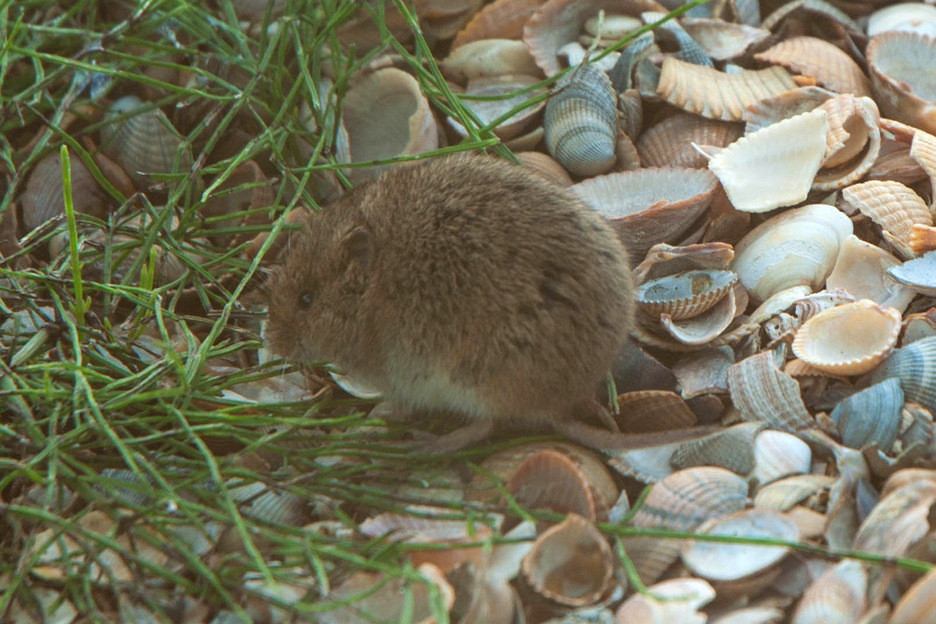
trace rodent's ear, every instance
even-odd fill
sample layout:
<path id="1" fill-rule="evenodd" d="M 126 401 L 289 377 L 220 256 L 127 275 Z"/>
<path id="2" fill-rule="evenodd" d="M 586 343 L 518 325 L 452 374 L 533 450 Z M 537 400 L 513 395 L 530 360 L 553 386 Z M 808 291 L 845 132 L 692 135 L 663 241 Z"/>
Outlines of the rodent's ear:
<path id="1" fill-rule="evenodd" d="M 349 257 L 349 263 L 356 263 L 362 270 L 366 271 L 370 257 L 370 231 L 364 226 L 356 226 L 351 230 L 342 238 L 341 245 L 346 251 Z"/>

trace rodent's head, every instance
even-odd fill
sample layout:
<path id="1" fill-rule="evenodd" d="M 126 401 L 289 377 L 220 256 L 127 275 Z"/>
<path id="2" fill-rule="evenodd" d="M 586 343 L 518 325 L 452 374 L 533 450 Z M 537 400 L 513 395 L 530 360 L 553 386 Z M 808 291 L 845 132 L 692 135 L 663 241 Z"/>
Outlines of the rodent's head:
<path id="1" fill-rule="evenodd" d="M 354 198 L 354 192 L 339 202 L 307 218 L 304 228 L 290 236 L 285 261 L 272 275 L 269 286 L 269 317 L 265 332 L 268 345 L 276 353 L 298 363 L 316 360 L 341 362 L 359 350 L 355 346 L 360 345 L 362 326 L 359 316 L 362 296 L 367 286 L 369 262 L 373 254 L 372 235 Z"/>

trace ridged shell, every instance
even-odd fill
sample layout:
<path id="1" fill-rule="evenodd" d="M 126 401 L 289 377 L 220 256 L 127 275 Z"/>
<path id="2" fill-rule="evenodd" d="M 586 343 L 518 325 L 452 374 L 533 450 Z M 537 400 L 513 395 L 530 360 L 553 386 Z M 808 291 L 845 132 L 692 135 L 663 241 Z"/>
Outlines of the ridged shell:
<path id="1" fill-rule="evenodd" d="M 936 78 L 927 63 L 936 56 L 936 38 L 906 32 L 892 31 L 873 36 L 867 47 L 866 54 L 876 99 L 884 116 L 901 121 L 930 133 L 936 133 Z"/>
<path id="2" fill-rule="evenodd" d="M 530 55 L 526 46 L 520 41 L 505 39 L 482 39 L 464 45 L 452 51 L 448 57 L 440 63 L 440 68 L 446 78 L 462 85 L 473 79 L 510 75 L 527 75 L 539 78 L 542 74 Z"/>
<path id="3" fill-rule="evenodd" d="M 874 445 L 886 452 L 890 449 L 897 437 L 901 413 L 904 403 L 904 396 L 898 379 L 892 378 L 873 385 L 839 402 L 830 414 L 831 419 L 836 423 L 844 445 L 858 450 L 866 445 Z"/>
<path id="4" fill-rule="evenodd" d="M 740 123 L 707 119 L 703 117 L 687 113 L 679 113 L 662 121 L 644 131 L 637 142 L 637 147 L 641 161 L 645 167 L 678 167 L 707 168 L 709 160 L 692 147 L 693 143 L 706 146 L 725 147 L 742 136 L 744 129 Z"/>
<path id="5" fill-rule="evenodd" d="M 633 264 L 639 263 L 652 245 L 662 242 L 675 243 L 687 232 L 708 207 L 714 196 L 718 184 L 715 178 L 708 170 L 685 168 L 648 168 L 632 171 L 613 173 L 582 181 L 570 189 L 585 203 L 609 219 L 618 236 L 628 249 Z"/>
<path id="6" fill-rule="evenodd" d="M 873 100 L 867 97 L 855 97 L 847 94 L 838 96 L 822 104 L 820 108 L 826 111 L 829 128 L 826 137 L 827 145 L 821 168 L 814 180 L 812 188 L 816 190 L 835 190 L 859 180 L 870 170 L 880 153 L 881 135 L 878 123 L 880 117 L 878 109 Z"/>
<path id="7" fill-rule="evenodd" d="M 806 589 L 791 619 L 791 624 L 843 624 L 857 622 L 866 609 L 866 593 L 868 581 L 868 574 L 863 563 L 855 560 L 845 560 L 828 569 Z"/>
<path id="8" fill-rule="evenodd" d="M 678 531 L 691 531 L 710 518 L 724 516 L 744 508 L 747 502 L 748 487 L 744 479 L 725 469 L 714 467 L 695 467 L 675 472 L 653 485 L 643 504 L 633 516 L 631 525 L 637 528 L 663 528 Z M 646 583 L 653 583 L 673 561 L 678 558 L 682 541 L 656 538 L 624 538 L 623 542 L 626 553 L 634 563 L 641 579 Z"/>
<path id="9" fill-rule="evenodd" d="M 751 478 L 760 486 L 791 475 L 809 473 L 812 457 L 810 446 L 794 435 L 785 432 L 772 430 L 764 430 L 759 433 L 754 441 L 754 451 L 755 465 Z"/>
<path id="10" fill-rule="evenodd" d="M 862 28 L 844 12 L 825 0 L 793 0 L 783 4 L 772 13 L 763 19 L 761 27 L 767 30 L 774 31 L 788 18 L 792 15 L 797 15 L 802 21 L 811 21 L 819 17 L 832 22 L 835 26 L 841 26 L 852 33 L 863 34 Z"/>
<path id="11" fill-rule="evenodd" d="M 929 531 L 928 517 L 931 507 L 936 501 L 936 482 L 929 480 L 920 480 L 909 483 L 891 491 L 876 505 L 862 523 L 854 539 L 853 549 L 893 557 L 903 556 L 911 545 L 924 537 Z"/>
<path id="12" fill-rule="evenodd" d="M 858 375 L 868 372 L 880 364 L 896 344 L 901 328 L 902 314 L 894 308 L 883 307 L 870 300 L 861 300 L 856 302 L 842 305 L 821 312 L 804 323 L 796 333 L 792 346 L 793 352 L 803 361 L 823 371 L 838 375 Z"/>
<path id="13" fill-rule="evenodd" d="M 735 257 L 730 268 L 738 274 L 741 283 L 755 301 L 765 301 L 775 294 L 795 286 L 807 285 L 815 291 L 820 288 L 833 268 L 842 242 L 852 232 L 853 226 L 847 216 L 833 207 L 822 204 L 812 204 L 803 207 L 791 209 L 769 219 L 749 232 L 735 247 Z"/>
<path id="14" fill-rule="evenodd" d="M 567 171 L 553 158 L 541 152 L 529 151 L 523 151 L 515 154 L 522 165 L 538 175 L 560 186 L 567 187 L 571 186 L 573 182 Z"/>
<path id="15" fill-rule="evenodd" d="M 700 439 L 683 443 L 674 453 L 671 460 L 673 466 L 679 469 L 703 465 L 723 467 L 739 475 L 745 475 L 751 472 L 755 467 L 754 440 L 763 428 L 761 423 L 740 423 Z"/>
<path id="16" fill-rule="evenodd" d="M 438 128 L 427 99 L 421 93 L 418 82 L 411 75 L 392 67 L 376 71 L 349 88 L 343 101 L 342 112 L 342 122 L 347 134 L 349 163 L 387 159 L 399 156 L 417 154 L 438 148 Z M 365 170 L 359 168 L 353 169 L 353 175 L 365 178 L 375 176 L 384 167 L 370 167 Z"/>
<path id="17" fill-rule="evenodd" d="M 694 578 L 675 578 L 652 585 L 645 593 L 635 593 L 622 603 L 615 613 L 615 624 L 659 624 L 666 622 L 685 624 L 704 624 L 706 616 L 696 610 L 715 599 L 717 593 L 705 580 Z"/>
<path id="18" fill-rule="evenodd" d="M 45 156 L 36 163 L 30 172 L 26 187 L 19 199 L 22 212 L 22 223 L 26 231 L 30 232 L 49 219 L 65 213 L 63 193 L 61 161 L 57 151 Z M 69 152 L 73 210 L 100 218 L 104 217 L 108 208 L 108 196 L 100 186 L 76 154 Z"/>
<path id="19" fill-rule="evenodd" d="M 909 154 L 919 165 L 930 179 L 931 185 L 931 210 L 936 204 L 936 137 L 928 133 L 918 129 L 913 136 L 910 149 Z"/>
<path id="20" fill-rule="evenodd" d="M 816 474 L 801 474 L 784 478 L 758 488 L 754 501 L 754 506 L 760 508 L 774 509 L 780 511 L 785 511 L 821 491 L 829 489 L 839 479 L 830 475 Z"/>
<path id="21" fill-rule="evenodd" d="M 673 320 L 667 312 L 660 315 L 660 323 L 664 330 L 679 342 L 685 345 L 697 346 L 709 344 L 717 338 L 727 329 L 739 312 L 735 296 L 736 289 L 741 287 L 735 285 L 710 308 L 703 312 L 681 320 Z"/>
<path id="22" fill-rule="evenodd" d="M 522 571 L 529 585 L 541 596 L 565 606 L 579 607 L 597 602 L 609 588 L 612 579 L 613 563 L 611 550 L 606 539 L 590 521 L 570 513 L 562 523 L 549 528 L 538 537 L 533 546 L 522 562 Z"/>
<path id="23" fill-rule="evenodd" d="M 842 201 L 850 207 L 858 210 L 873 221 L 893 237 L 887 239 L 894 244 L 900 254 L 906 258 L 912 257 L 909 242 L 913 224 L 933 225 L 933 217 L 927 205 L 913 190 L 898 182 L 881 180 L 874 180 L 850 186 L 842 190 Z"/>
<path id="24" fill-rule="evenodd" d="M 859 96 L 871 96 L 871 84 L 855 61 L 832 43 L 813 37 L 795 37 L 783 41 L 763 52 L 754 55 L 755 59 L 760 62 L 782 66 L 794 74 L 805 75 L 815 79 L 817 84 L 838 93 L 849 93 Z"/>
<path id="25" fill-rule="evenodd" d="M 518 40 L 522 38 L 524 25 L 529 18 L 545 0 L 496 0 L 478 11 L 457 35 L 452 44 L 452 50 L 476 40 L 496 38 Z"/>
<path id="26" fill-rule="evenodd" d="M 573 175 L 592 176 L 606 172 L 614 166 L 617 129 L 615 95 L 607 75 L 591 65 L 584 65 L 575 69 L 557 82 L 553 93 L 546 105 L 544 123 L 546 145 L 549 153 Z"/>
<path id="27" fill-rule="evenodd" d="M 667 314 L 674 320 L 689 318 L 702 313 L 709 309 L 725 296 L 737 280 L 737 274 L 723 270 L 696 270 L 668 276 L 643 283 L 635 290 L 635 299 L 639 308 L 652 316 L 658 317 L 662 314 Z"/>
<path id="28" fill-rule="evenodd" d="M 728 121 L 741 121 L 746 107 L 763 99 L 778 95 L 797 86 L 789 74 L 779 66 L 757 71 L 745 70 L 735 74 L 728 74 L 715 69 L 691 64 L 672 57 L 665 57 L 656 93 L 667 102 L 681 109 L 707 118 Z"/>
<path id="29" fill-rule="evenodd" d="M 936 567 L 932 569 L 913 584 L 903 595 L 895 606 L 889 624 L 936 624 Z"/>
<path id="30" fill-rule="evenodd" d="M 931 412 L 936 414 L 936 336 L 918 340 L 892 352 L 880 367 L 874 371 L 872 378 L 874 382 L 893 377 L 899 378 L 906 400 L 919 403 Z"/>
<path id="31" fill-rule="evenodd" d="M 466 100 L 463 104 L 465 108 L 473 113 L 482 124 L 489 125 L 506 114 L 540 94 L 540 91 L 523 91 L 540 81 L 535 76 L 521 75 L 506 75 L 484 78 L 471 78 L 467 84 L 462 95 L 469 96 L 495 97 L 489 100 Z M 506 141 L 516 137 L 528 129 L 546 103 L 540 102 L 522 109 L 502 121 L 492 129 L 495 135 Z M 461 123 L 449 116 L 449 124 L 462 138 L 468 135 Z"/>
<path id="32" fill-rule="evenodd" d="M 744 112 L 745 132 L 749 134 L 780 121 L 814 110 L 837 95 L 833 92 L 816 86 L 807 86 L 793 89 L 774 97 L 768 98 L 748 107 Z"/>
<path id="33" fill-rule="evenodd" d="M 100 130 L 102 151 L 122 168 L 141 189 L 154 184 L 148 174 L 186 173 L 193 163 L 188 147 L 183 146 L 181 138 L 163 113 L 157 108 L 143 109 L 149 106 L 134 95 L 122 97 L 113 103 L 105 116 L 105 121 L 110 121 Z M 133 115 L 118 121 L 118 116 Z"/>
<path id="34" fill-rule="evenodd" d="M 667 390 L 655 390 L 649 389 L 622 393 L 617 398 L 618 407 L 624 421 L 624 429 L 629 432 L 644 433 L 663 431 L 688 427 L 696 424 L 697 420 L 695 414 L 686 402 L 677 393 Z"/>
<path id="35" fill-rule="evenodd" d="M 896 282 L 888 277 L 888 269 L 899 266 L 901 261 L 880 247 L 863 241 L 854 235 L 850 235 L 843 240 L 834 268 L 826 280 L 826 287 L 832 289 L 843 289 L 858 299 L 869 299 L 883 306 L 890 306 L 903 312 L 916 294 L 912 290 Z"/>
<path id="36" fill-rule="evenodd" d="M 814 110 L 773 124 L 739 139 L 715 155 L 709 162 L 709 168 L 720 180 L 734 208 L 746 212 L 765 212 L 780 207 L 796 204 L 806 199 L 826 150 L 826 135 L 828 131 L 827 113 L 822 110 Z"/>
<path id="37" fill-rule="evenodd" d="M 867 37 L 873 37 L 883 32 L 895 30 L 906 31 L 931 36 L 936 36 L 936 7 L 918 2 L 901 2 L 876 10 L 868 17 L 867 28 Z"/>
<path id="38" fill-rule="evenodd" d="M 913 291 L 932 297 L 936 297 L 936 252 L 932 251 L 926 253 L 921 257 L 887 269 L 887 274 L 898 283 L 905 286 Z"/>
<path id="39" fill-rule="evenodd" d="M 786 431 L 794 431 L 815 426 L 815 422 L 806 409 L 801 396 L 799 383 L 775 367 L 772 352 L 766 351 L 746 358 L 728 369 L 728 381 L 732 402 L 739 411 L 742 420 L 767 423 L 770 427 Z"/>
<path id="40" fill-rule="evenodd" d="M 919 224 L 913 224 L 908 242 L 908 246 L 913 253 L 919 255 L 931 251 L 936 250 L 936 227 Z"/>
<path id="41" fill-rule="evenodd" d="M 518 468 L 506 486 L 507 490 L 521 506 L 527 509 L 547 509 L 560 513 L 572 513 L 594 521 L 597 516 L 594 497 L 585 474 L 570 458 L 558 452 L 550 450 L 542 450 L 526 459 Z"/>
<path id="42" fill-rule="evenodd" d="M 689 34 L 713 60 L 722 61 L 729 60 L 741 55 L 750 47 L 764 40 L 770 35 L 769 31 L 744 24 L 727 22 L 719 19 L 699 18 L 689 18 L 683 17 L 682 22 L 684 28 Z"/>

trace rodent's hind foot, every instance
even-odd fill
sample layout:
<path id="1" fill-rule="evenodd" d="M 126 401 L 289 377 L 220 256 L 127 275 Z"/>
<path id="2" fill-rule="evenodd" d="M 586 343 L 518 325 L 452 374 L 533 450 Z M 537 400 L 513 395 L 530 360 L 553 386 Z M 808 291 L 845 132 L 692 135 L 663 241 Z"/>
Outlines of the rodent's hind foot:
<path id="1" fill-rule="evenodd" d="M 429 455 L 440 455 L 450 453 L 464 449 L 481 441 L 490 436 L 494 428 L 493 420 L 487 419 L 480 419 L 471 422 L 449 433 L 442 435 L 436 435 L 421 431 L 413 431 L 414 438 L 413 449 Z"/>

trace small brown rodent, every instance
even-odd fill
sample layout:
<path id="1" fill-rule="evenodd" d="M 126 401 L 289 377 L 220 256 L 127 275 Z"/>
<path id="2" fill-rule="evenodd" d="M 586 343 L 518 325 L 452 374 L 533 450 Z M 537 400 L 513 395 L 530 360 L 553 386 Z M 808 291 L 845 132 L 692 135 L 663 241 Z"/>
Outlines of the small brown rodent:
<path id="1" fill-rule="evenodd" d="M 483 156 L 437 158 L 391 169 L 374 182 L 356 188 L 335 204 L 308 218 L 307 228 L 291 236 L 285 262 L 271 277 L 267 341 L 272 350 L 294 362 L 331 361 L 407 410 L 445 412 L 464 419 L 467 425 L 434 441 L 428 449 L 435 453 L 461 448 L 488 435 L 496 424 L 515 423 L 528 430 L 552 429 L 593 447 L 628 448 L 658 443 L 660 435 L 623 435 L 574 420 L 575 408 L 590 401 L 597 381 L 604 375 L 627 336 L 633 320 L 632 283 L 625 250 L 603 218 L 565 190 L 503 160 Z"/>

